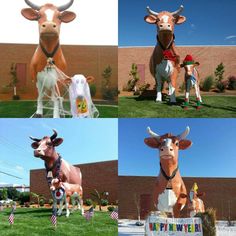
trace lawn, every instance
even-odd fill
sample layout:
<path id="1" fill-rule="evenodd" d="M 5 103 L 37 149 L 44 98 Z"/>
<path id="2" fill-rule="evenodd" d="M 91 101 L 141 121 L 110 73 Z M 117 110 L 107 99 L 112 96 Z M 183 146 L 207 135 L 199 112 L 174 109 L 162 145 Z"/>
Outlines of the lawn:
<path id="1" fill-rule="evenodd" d="M 36 109 L 36 102 L 34 101 L 0 101 L 0 118 L 28 118 L 32 116 L 35 113 Z M 100 114 L 99 118 L 114 118 L 118 116 L 118 110 L 117 106 L 103 105 L 96 105 L 97 109 L 98 109 Z M 69 111 L 70 110 L 69 103 L 70 102 L 65 102 L 64 105 L 64 109 L 68 110 Z"/>
<path id="2" fill-rule="evenodd" d="M 77 211 L 75 213 L 71 214 L 69 218 L 66 218 L 65 215 L 57 218 L 57 227 L 55 231 L 51 223 L 50 219 L 51 215 L 51 209 L 37 208 L 17 208 L 15 214 L 15 222 L 13 226 L 9 226 L 8 219 L 10 213 L 10 209 L 7 209 L 0 213 L 0 235 L 8 236 L 9 235 L 28 235 L 32 236 L 41 235 L 45 236 L 49 235 L 64 236 L 70 235 L 93 236 L 114 236 L 118 234 L 117 232 L 118 230 L 117 222 L 111 219 L 108 212 L 96 212 L 92 220 L 88 221 Z"/>
<path id="3" fill-rule="evenodd" d="M 172 106 L 168 104 L 167 100 L 165 100 L 161 103 L 155 103 L 154 98 L 147 100 L 143 100 L 138 97 L 133 96 L 131 97 L 119 97 L 119 107 L 118 109 L 119 117 L 152 117 L 169 118 L 173 117 L 192 118 L 227 118 L 236 117 L 236 96 L 214 96 L 203 96 L 202 98 L 203 102 L 201 110 L 196 110 L 195 97 L 190 97 L 190 104 L 188 110 L 184 110 L 182 106 L 184 101 L 184 97 L 182 96 L 177 97 L 177 105 Z"/>

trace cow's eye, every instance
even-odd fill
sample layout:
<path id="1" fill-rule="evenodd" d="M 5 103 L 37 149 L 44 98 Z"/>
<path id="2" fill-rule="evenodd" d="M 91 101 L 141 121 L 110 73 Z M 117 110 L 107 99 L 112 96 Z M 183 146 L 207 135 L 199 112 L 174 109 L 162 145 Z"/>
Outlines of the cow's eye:
<path id="1" fill-rule="evenodd" d="M 177 146 L 179 146 L 179 142 L 177 140 L 176 145 Z"/>
<path id="2" fill-rule="evenodd" d="M 48 146 L 52 146 L 52 142 L 49 141 L 45 144 Z"/>

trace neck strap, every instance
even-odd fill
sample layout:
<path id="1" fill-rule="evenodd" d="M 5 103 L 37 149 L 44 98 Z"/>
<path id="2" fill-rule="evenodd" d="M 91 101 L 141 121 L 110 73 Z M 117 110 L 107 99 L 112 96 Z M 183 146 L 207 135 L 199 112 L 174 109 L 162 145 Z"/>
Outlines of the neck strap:
<path id="1" fill-rule="evenodd" d="M 42 51 L 47 58 L 53 58 L 58 49 L 60 45 L 59 46 L 59 41 L 53 50 L 52 52 L 48 52 L 42 44 L 41 40 L 40 42 L 40 47 Z"/>
<path id="2" fill-rule="evenodd" d="M 164 47 L 160 40 L 158 34 L 157 36 L 157 40 L 162 50 L 166 50 L 170 49 L 175 39 L 175 35 L 173 33 L 173 37 L 168 47 L 166 48 Z"/>
<path id="3" fill-rule="evenodd" d="M 168 181 L 173 179 L 176 175 L 177 172 L 179 168 L 177 165 L 177 167 L 170 176 L 167 175 L 162 167 L 161 163 L 160 162 L 160 167 L 162 175 L 164 176 L 167 181 L 168 179 Z"/>

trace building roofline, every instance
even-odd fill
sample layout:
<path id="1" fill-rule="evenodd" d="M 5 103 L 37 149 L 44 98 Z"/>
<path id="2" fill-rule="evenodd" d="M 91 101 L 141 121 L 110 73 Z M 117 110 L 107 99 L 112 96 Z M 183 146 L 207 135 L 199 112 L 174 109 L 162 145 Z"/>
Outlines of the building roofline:
<path id="1" fill-rule="evenodd" d="M 74 166 L 78 166 L 88 165 L 92 164 L 90 165 L 99 164 L 113 162 L 118 162 L 118 160 L 117 159 L 113 159 L 113 160 L 102 161 L 94 162 L 81 163 L 77 164 L 71 164 Z M 45 168 L 41 168 L 37 169 L 31 169 L 30 172 L 33 171 L 45 170 Z"/>
<path id="2" fill-rule="evenodd" d="M 235 179 L 236 181 L 236 177 L 216 177 L 218 176 L 212 177 L 207 177 L 191 176 L 180 176 L 183 178 L 189 178 L 193 179 L 191 178 L 206 179 Z M 135 178 L 144 178 L 142 177 L 147 178 L 157 178 L 157 176 L 141 176 L 131 175 L 133 176 L 129 175 L 118 175 L 118 177 L 126 177 L 130 178 L 128 177 Z"/>
<path id="3" fill-rule="evenodd" d="M 236 47 L 236 45 L 176 45 L 176 47 Z M 152 46 L 118 46 L 118 48 L 152 48 L 156 46 L 154 45 Z"/>

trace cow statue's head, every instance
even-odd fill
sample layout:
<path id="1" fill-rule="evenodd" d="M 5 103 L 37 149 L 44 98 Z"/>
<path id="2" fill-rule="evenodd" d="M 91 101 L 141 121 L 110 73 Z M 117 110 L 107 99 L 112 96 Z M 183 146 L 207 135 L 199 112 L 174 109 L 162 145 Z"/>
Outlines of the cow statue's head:
<path id="1" fill-rule="evenodd" d="M 156 133 L 154 133 L 148 126 L 147 130 L 151 137 L 147 138 L 144 139 L 145 144 L 152 148 L 156 148 L 159 149 L 160 163 L 164 166 L 172 164 L 177 165 L 178 163 L 178 151 L 186 149 L 191 146 L 192 142 L 189 140 L 185 139 L 187 135 L 188 135 L 190 130 L 188 126 L 185 131 L 182 134 L 175 136 L 169 133 L 161 136 Z"/>
<path id="2" fill-rule="evenodd" d="M 40 158 L 44 160 L 54 159 L 57 154 L 55 150 L 55 147 L 60 145 L 63 141 L 63 139 L 61 138 L 55 138 L 57 137 L 57 133 L 54 129 L 53 131 L 54 133 L 51 137 L 47 136 L 43 137 L 42 139 L 38 139 L 33 137 L 29 137 L 34 141 L 31 145 L 34 150 L 34 156 L 38 158 Z"/>
<path id="3" fill-rule="evenodd" d="M 61 180 L 57 178 L 53 178 L 55 179 L 52 179 L 51 183 L 50 188 L 51 191 L 55 191 L 55 190 L 63 187 Z"/>
<path id="4" fill-rule="evenodd" d="M 30 8 L 25 8 L 21 10 L 21 14 L 27 19 L 33 21 L 38 21 L 40 38 L 59 38 L 61 21 L 62 22 L 67 23 L 72 21 L 75 19 L 76 15 L 75 13 L 65 10 L 67 9 L 73 4 L 74 0 L 70 0 L 69 3 L 66 4 L 58 7 L 52 4 L 47 4 L 40 6 L 37 5 L 28 0 L 25 0 L 26 4 L 30 6 Z"/>
<path id="5" fill-rule="evenodd" d="M 83 99 L 89 93 L 89 84 L 93 82 L 95 80 L 94 77 L 90 76 L 86 77 L 85 76 L 81 74 L 76 74 L 78 75 L 74 75 L 72 78 L 66 79 L 66 83 L 70 84 L 70 89 L 72 90 L 73 94 L 74 97 L 77 98 Z"/>
<path id="6" fill-rule="evenodd" d="M 180 14 L 183 10 L 184 7 L 181 5 L 179 9 L 177 11 L 173 12 L 171 12 L 163 11 L 159 13 L 152 10 L 148 7 L 147 8 L 149 15 L 145 16 L 144 19 L 147 23 L 151 24 L 155 24 L 157 27 L 158 32 L 159 30 L 159 34 L 164 33 L 173 34 L 174 32 L 174 28 L 175 24 L 181 24 L 185 22 L 186 20 L 186 18 L 185 17 L 180 15 Z"/>
<path id="7" fill-rule="evenodd" d="M 194 71 L 194 68 L 200 65 L 200 63 L 199 62 L 195 62 L 192 56 L 190 55 L 186 55 L 186 56 L 183 62 L 183 63 L 179 66 L 185 69 L 185 75 L 188 77 L 192 76 Z"/>

